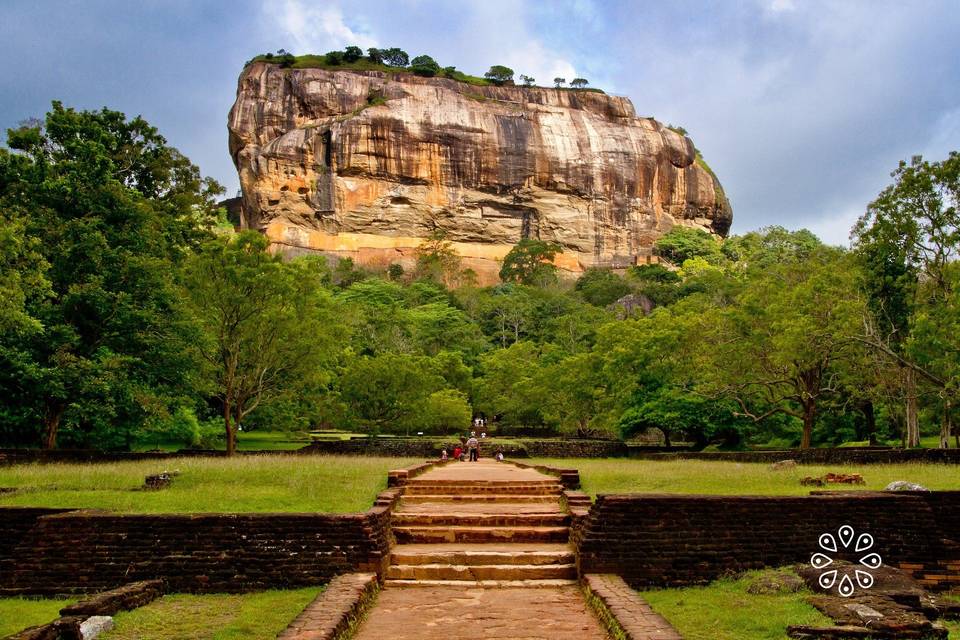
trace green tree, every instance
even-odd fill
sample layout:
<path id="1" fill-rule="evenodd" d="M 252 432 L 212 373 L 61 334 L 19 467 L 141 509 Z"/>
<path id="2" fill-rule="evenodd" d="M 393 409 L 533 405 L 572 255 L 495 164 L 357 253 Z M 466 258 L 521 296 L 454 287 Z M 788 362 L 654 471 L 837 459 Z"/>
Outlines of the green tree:
<path id="1" fill-rule="evenodd" d="M 108 110 L 78 112 L 55 103 L 43 122 L 7 132 L 9 150 L 0 150 L 0 206 L 5 224 L 0 239 L 3 261 L 2 286 L 13 293 L 2 304 L 5 320 L 0 328 L 0 432 L 18 433 L 22 439 L 42 425 L 42 445 L 52 449 L 64 434 L 70 443 L 114 447 L 127 445 L 135 432 L 180 403 L 183 396 L 192 392 L 195 366 L 186 356 L 184 322 L 174 307 L 173 267 L 203 238 L 215 218 L 214 196 L 223 191 L 215 182 L 201 178 L 199 171 L 142 118 L 127 119 L 122 113 Z"/>
<path id="2" fill-rule="evenodd" d="M 372 63 L 377 64 L 384 64 L 384 55 L 383 50 L 376 48 L 368 48 L 367 51 L 368 54 L 367 57 Z"/>
<path id="3" fill-rule="evenodd" d="M 501 281 L 540 286 L 553 282 L 556 278 L 556 266 L 551 262 L 562 249 L 559 245 L 535 239 L 524 238 L 513 247 L 504 258 L 499 274 Z"/>
<path id="4" fill-rule="evenodd" d="M 340 379 L 341 397 L 362 425 L 372 433 L 383 431 L 403 432 L 409 435 L 431 394 L 444 388 L 443 380 L 430 359 L 424 357 L 387 353 L 373 357 L 361 357 L 349 364 Z"/>
<path id="5" fill-rule="evenodd" d="M 566 84 L 566 79 L 562 77 L 555 77 L 553 80 L 554 83 L 556 88 L 560 88 L 564 85 Z"/>
<path id="6" fill-rule="evenodd" d="M 520 79 L 524 86 L 531 87 L 535 85 L 535 78 L 522 74 L 521 73 Z"/>
<path id="7" fill-rule="evenodd" d="M 340 65 L 345 61 L 344 52 L 340 51 L 329 51 L 324 56 L 326 64 L 336 66 Z"/>
<path id="8" fill-rule="evenodd" d="M 357 61 L 363 57 L 363 51 L 360 47 L 354 46 L 347 46 L 344 51 L 343 60 L 348 63 L 352 63 Z"/>
<path id="9" fill-rule="evenodd" d="M 422 426 L 433 433 L 447 434 L 461 432 L 470 425 L 472 410 L 465 395 L 461 392 L 453 389 L 444 389 L 430 394 L 426 399 L 423 407 Z"/>
<path id="10" fill-rule="evenodd" d="M 207 365 L 207 380 L 212 393 L 221 400 L 228 454 L 234 454 L 237 428 L 250 413 L 295 391 L 299 383 L 313 375 L 326 364 L 340 338 L 330 296 L 321 286 L 321 274 L 310 261 L 284 262 L 281 256 L 269 253 L 269 240 L 255 232 L 245 232 L 232 239 L 217 239 L 205 245 L 202 252 L 189 260 L 184 271 L 182 294 L 188 308 L 203 329 L 203 339 L 198 342 L 198 351 Z"/>
<path id="11" fill-rule="evenodd" d="M 514 71 L 508 67 L 500 65 L 494 65 L 485 73 L 484 77 L 495 84 L 501 85 L 513 82 Z"/>
<path id="12" fill-rule="evenodd" d="M 436 76 L 440 69 L 439 64 L 431 57 L 427 55 L 421 55 L 414 58 L 410 64 L 411 70 L 417 75 L 428 77 Z"/>
<path id="13" fill-rule="evenodd" d="M 516 427 L 542 427 L 546 424 L 541 409 L 544 403 L 546 390 L 541 385 L 541 368 L 538 349 L 532 342 L 521 341 L 513 344 L 509 348 L 496 350 L 482 356 L 479 367 L 482 375 L 477 387 L 477 408 L 487 416 L 498 417 L 501 424 Z"/>
<path id="14" fill-rule="evenodd" d="M 585 300 L 592 305 L 606 307 L 631 292 L 630 286 L 619 276 L 608 269 L 596 268 L 590 268 L 585 271 L 576 282 L 575 288 Z"/>
<path id="15" fill-rule="evenodd" d="M 569 82 L 572 88 L 583 88 L 589 84 L 588 80 L 584 78 L 575 78 Z"/>
<path id="16" fill-rule="evenodd" d="M 745 285 L 732 304 L 704 317 L 707 326 L 709 363 L 704 366 L 704 379 L 715 394 L 735 400 L 740 408 L 738 414 L 760 422 L 777 412 L 793 416 L 802 422 L 801 448 L 810 447 L 819 403 L 838 390 L 837 364 L 852 356 L 856 346 L 852 340 L 862 319 L 863 302 L 857 291 L 853 261 L 840 251 L 822 247 L 805 260 L 785 261 L 779 265 L 750 273 Z"/>
<path id="17" fill-rule="evenodd" d="M 943 404 L 940 446 L 947 447 L 953 406 L 956 402 L 956 357 L 943 359 L 943 354 L 956 354 L 959 350 L 954 336 L 942 334 L 936 329 L 938 325 L 949 330 L 951 323 L 928 320 L 949 312 L 955 291 L 954 266 L 960 242 L 960 154 L 952 151 L 946 160 L 932 163 L 917 156 L 908 164 L 902 161 L 893 175 L 895 181 L 872 202 L 853 230 L 855 249 L 868 269 L 864 285 L 870 299 L 870 315 L 863 341 L 899 369 L 903 383 L 907 446 L 917 446 L 919 442 L 918 388 L 921 381 L 937 390 Z M 923 331 L 915 335 L 915 322 L 922 319 Z"/>
<path id="18" fill-rule="evenodd" d="M 678 226 L 674 226 L 671 230 L 659 238 L 654 245 L 655 253 L 676 265 L 681 265 L 684 261 L 699 257 L 710 259 L 720 257 L 720 244 L 712 235 L 701 229 Z"/>
<path id="19" fill-rule="evenodd" d="M 417 257 L 415 277 L 419 279 L 424 279 L 452 286 L 458 284 L 462 264 L 462 260 L 447 237 L 445 232 L 441 230 L 436 230 L 427 238 L 423 240 L 417 250 Z"/>
<path id="20" fill-rule="evenodd" d="M 390 66 L 399 67 L 406 67 L 409 63 L 409 56 L 405 51 L 394 47 L 395 48 L 384 49 L 380 50 L 384 63 Z"/>

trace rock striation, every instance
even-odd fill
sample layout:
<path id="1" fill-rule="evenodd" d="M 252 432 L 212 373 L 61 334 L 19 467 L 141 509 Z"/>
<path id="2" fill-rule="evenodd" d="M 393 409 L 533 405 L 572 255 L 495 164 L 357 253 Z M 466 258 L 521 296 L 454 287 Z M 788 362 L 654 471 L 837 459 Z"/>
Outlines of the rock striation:
<path id="1" fill-rule="evenodd" d="M 657 238 L 678 223 L 726 235 L 733 216 L 717 179 L 698 158 L 692 141 L 651 118 L 638 118 L 629 99 L 591 91 L 507 86 L 476 86 L 440 78 L 422 78 L 412 74 L 320 69 L 284 69 L 273 63 L 255 62 L 240 74 L 236 100 L 229 116 L 230 151 L 238 171 L 243 195 L 242 226 L 264 231 L 278 248 L 295 254 L 310 250 L 380 268 L 396 262 L 410 268 L 423 239 L 441 230 L 483 283 L 495 282 L 500 260 L 519 239 L 529 237 L 555 242 L 564 249 L 555 261 L 562 270 L 575 273 L 591 266 L 625 267 L 647 259 Z"/>

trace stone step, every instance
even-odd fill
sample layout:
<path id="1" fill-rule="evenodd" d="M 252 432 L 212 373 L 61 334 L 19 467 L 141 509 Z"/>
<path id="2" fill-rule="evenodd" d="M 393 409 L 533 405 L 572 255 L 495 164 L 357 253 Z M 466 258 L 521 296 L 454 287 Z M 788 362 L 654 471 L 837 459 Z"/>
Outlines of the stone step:
<path id="1" fill-rule="evenodd" d="M 442 580 L 446 581 L 519 580 L 565 579 L 570 580 L 577 578 L 576 566 L 572 564 L 525 565 L 515 564 L 462 565 L 454 564 L 418 564 L 412 565 L 396 564 L 389 567 L 385 578 L 389 580 Z"/>
<path id="2" fill-rule="evenodd" d="M 407 481 L 407 486 L 451 486 L 451 485 L 468 487 L 471 486 L 550 486 L 560 484 L 556 478 L 544 477 L 537 479 L 530 478 L 520 479 L 481 479 L 459 478 L 439 478 L 417 477 Z"/>
<path id="3" fill-rule="evenodd" d="M 558 497 L 554 494 L 529 495 L 496 493 L 492 494 L 462 495 L 454 494 L 441 495 L 435 494 L 411 494 L 403 496 L 403 502 L 408 504 L 435 503 L 531 503 L 557 504 Z"/>
<path id="4" fill-rule="evenodd" d="M 486 565 L 555 565 L 574 564 L 575 558 L 573 550 L 566 544 L 545 544 L 541 543 L 525 544 L 511 544 L 460 544 L 456 545 L 432 544 L 423 544 L 397 545 L 392 549 L 390 561 L 392 565 L 422 565 L 447 564 L 471 566 Z"/>
<path id="5" fill-rule="evenodd" d="M 569 528 L 565 526 L 404 526 L 393 526 L 392 530 L 399 543 L 436 543 L 453 542 L 476 543 L 499 542 L 567 542 L 569 538 Z"/>
<path id="6" fill-rule="evenodd" d="M 428 485 L 412 483 L 404 486 L 404 496 L 413 495 L 472 495 L 499 494 L 539 496 L 543 495 L 558 496 L 562 493 L 562 486 L 556 483 L 540 485 L 517 484 L 501 485 L 475 485 L 465 486 L 454 484 L 434 484 Z"/>
<path id="7" fill-rule="evenodd" d="M 384 580 L 384 586 L 389 588 L 406 587 L 446 587 L 471 588 L 551 588 L 577 586 L 577 580 L 545 579 L 535 579 L 531 580 L 481 580 L 477 581 L 465 580 Z"/>
<path id="8" fill-rule="evenodd" d="M 561 513 L 476 513 L 464 512 L 430 513 L 414 512 L 410 513 L 401 511 L 393 513 L 391 523 L 393 527 L 462 526 L 505 527 L 561 527 L 570 524 L 570 515 Z"/>

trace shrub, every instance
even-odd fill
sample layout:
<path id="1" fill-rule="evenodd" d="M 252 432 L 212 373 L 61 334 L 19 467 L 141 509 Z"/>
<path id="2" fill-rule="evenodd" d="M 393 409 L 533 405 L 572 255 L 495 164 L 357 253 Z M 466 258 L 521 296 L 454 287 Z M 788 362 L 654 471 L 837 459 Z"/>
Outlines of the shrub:
<path id="1" fill-rule="evenodd" d="M 344 53 L 340 51 L 331 51 L 326 53 L 324 57 L 327 64 L 332 65 L 341 65 L 344 61 Z"/>
<path id="2" fill-rule="evenodd" d="M 398 280 L 402 278 L 405 271 L 402 265 L 398 263 L 393 263 L 389 265 L 387 272 L 390 280 Z"/>

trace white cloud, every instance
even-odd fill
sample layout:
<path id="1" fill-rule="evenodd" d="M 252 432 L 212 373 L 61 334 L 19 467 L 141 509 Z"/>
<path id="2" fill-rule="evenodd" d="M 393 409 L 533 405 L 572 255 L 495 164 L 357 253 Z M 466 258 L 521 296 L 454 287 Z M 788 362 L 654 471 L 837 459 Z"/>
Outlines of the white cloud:
<path id="1" fill-rule="evenodd" d="M 766 5 L 766 10 L 770 13 L 775 13 L 773 14 L 791 12 L 796 10 L 796 5 L 794 0 L 770 0 Z"/>
<path id="2" fill-rule="evenodd" d="M 469 52 L 474 65 L 486 65 L 479 72 L 494 64 L 502 64 L 514 69 L 517 75 L 523 74 L 533 77 L 539 85 L 550 86 L 554 77 L 565 77 L 568 81 L 577 76 L 577 69 L 563 54 L 548 46 L 532 29 L 530 14 L 543 8 L 538 5 L 529 5 L 523 2 L 510 2 L 510 20 L 502 19 L 505 5 L 486 0 L 460 4 L 462 22 L 458 25 L 461 31 L 461 53 Z M 585 11 L 590 8 L 590 4 L 581 4 L 580 8 Z"/>
<path id="3" fill-rule="evenodd" d="M 300 0 L 285 0 L 277 11 L 277 3 L 266 1 L 263 6 L 263 12 L 270 20 L 281 35 L 290 40 L 288 48 L 295 54 L 321 53 L 351 45 L 356 45 L 365 48 L 377 45 L 377 39 L 372 35 L 361 30 L 352 28 L 346 24 L 340 7 L 336 5 L 312 6 Z"/>

